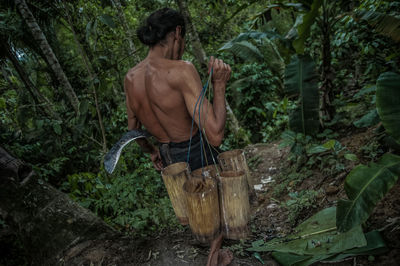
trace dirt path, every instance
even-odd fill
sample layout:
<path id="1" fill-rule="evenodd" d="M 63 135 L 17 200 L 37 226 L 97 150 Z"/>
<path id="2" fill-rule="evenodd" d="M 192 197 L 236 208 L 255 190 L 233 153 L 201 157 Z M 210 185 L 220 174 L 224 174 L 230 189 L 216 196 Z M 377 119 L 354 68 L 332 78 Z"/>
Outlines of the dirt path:
<path id="1" fill-rule="evenodd" d="M 274 178 L 279 173 L 282 162 L 285 158 L 287 150 L 280 150 L 277 143 L 270 144 L 259 144 L 248 146 L 245 150 L 246 157 L 248 161 L 253 181 L 255 184 L 257 199 L 252 202 L 251 213 L 252 220 L 250 224 L 252 234 L 246 242 L 228 240 L 224 240 L 223 244 L 223 248 L 230 248 L 236 256 L 230 265 L 263 265 L 261 262 L 245 250 L 249 246 L 252 241 L 262 238 L 275 236 L 277 231 L 289 230 L 290 225 L 285 223 L 287 216 L 283 215 L 283 209 L 277 204 L 271 203 L 268 197 L 268 192 L 271 191 L 275 183 Z M 201 246 L 197 244 L 187 227 L 183 230 L 170 235 L 147 241 L 141 245 L 139 259 L 141 265 L 161 266 L 164 265 L 178 266 L 182 265 L 205 266 L 207 261 L 208 247 Z M 266 265 L 278 265 L 270 257 L 265 254 L 259 254 Z"/>
<path id="2" fill-rule="evenodd" d="M 288 166 L 286 158 L 288 154 L 288 149 L 280 149 L 277 142 L 267 144 L 257 144 L 246 147 L 245 152 L 254 184 L 257 199 L 252 201 L 251 208 L 251 237 L 245 242 L 225 240 L 223 244 L 223 248 L 229 248 L 235 253 L 235 260 L 229 265 L 279 265 L 266 253 L 259 254 L 264 264 L 251 253 L 246 251 L 253 241 L 261 239 L 267 240 L 278 236 L 287 234 L 294 227 L 288 220 L 289 211 L 281 204 L 288 199 L 287 193 L 283 193 L 278 197 L 273 196 L 274 190 L 279 184 L 279 174 Z M 391 249 L 389 253 L 375 257 L 361 256 L 332 265 L 399 265 L 400 259 L 400 187 L 398 183 L 378 205 L 365 226 L 364 232 L 382 228 L 382 234 L 389 248 Z M 144 248 L 143 255 L 147 254 L 147 261 L 143 261 L 143 265 L 205 265 L 208 248 L 196 246 L 189 229 L 182 231 L 154 241 Z M 295 186 L 293 190 L 302 190 L 313 189 L 321 192 L 317 202 L 313 208 L 304 210 L 299 215 L 297 224 L 311 216 L 319 210 L 336 204 L 337 200 L 344 197 L 343 182 L 348 172 L 355 166 L 350 161 L 345 170 L 337 174 L 327 177 L 315 169 L 312 175 Z M 347 144 L 354 153 L 360 153 L 351 142 L 357 141 L 357 147 L 361 147 L 365 141 L 369 141 L 368 133 L 361 133 L 352 140 L 346 138 L 340 141 Z M 326 264 L 319 263 L 315 265 L 330 265 Z"/>

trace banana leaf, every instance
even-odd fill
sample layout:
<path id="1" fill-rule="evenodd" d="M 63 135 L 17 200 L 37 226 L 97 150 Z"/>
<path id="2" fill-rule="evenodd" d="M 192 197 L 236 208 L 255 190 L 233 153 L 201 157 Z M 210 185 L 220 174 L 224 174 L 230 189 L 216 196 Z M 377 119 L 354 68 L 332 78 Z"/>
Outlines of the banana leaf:
<path id="1" fill-rule="evenodd" d="M 297 28 L 298 38 L 293 41 L 293 46 L 298 54 L 303 54 L 304 50 L 305 42 L 309 35 L 311 26 L 313 25 L 316 19 L 319 14 L 319 9 L 321 6 L 323 1 L 321 0 L 314 0 L 311 6 L 311 10 L 303 16 L 303 18 L 302 22 Z"/>
<path id="2" fill-rule="evenodd" d="M 377 81 L 376 104 L 378 113 L 382 121 L 382 123 L 389 135 L 391 135 L 400 145 L 400 75 L 396 73 L 391 72 L 387 72 L 380 75 Z"/>
<path id="3" fill-rule="evenodd" d="M 374 11 L 359 11 L 355 13 L 356 18 L 360 18 L 365 21 L 369 24 L 373 26 L 379 32 L 386 36 L 390 37 L 397 42 L 400 42 L 400 18 L 386 14 Z"/>
<path id="4" fill-rule="evenodd" d="M 302 266 L 309 265 L 316 262 L 321 261 L 328 263 L 334 263 L 342 261 L 347 258 L 362 255 L 377 255 L 382 254 L 388 251 L 388 249 L 382 237 L 378 231 L 372 231 L 365 234 L 367 245 L 362 247 L 353 248 L 334 255 L 330 254 L 325 254 L 313 256 L 309 255 L 298 255 L 290 253 L 280 252 L 272 252 L 272 255 L 277 262 L 284 266 L 294 265 L 298 266 Z"/>
<path id="5" fill-rule="evenodd" d="M 251 43 L 243 40 L 238 42 L 234 41 L 230 41 L 224 44 L 218 51 L 229 51 L 245 60 L 250 60 L 260 61 L 264 58 L 259 49 Z"/>
<path id="6" fill-rule="evenodd" d="M 358 128 L 367 127 L 374 125 L 376 125 L 380 120 L 376 109 L 372 109 L 374 110 L 371 110 L 366 114 L 358 120 L 352 123 Z"/>
<path id="7" fill-rule="evenodd" d="M 366 221 L 376 205 L 392 187 L 396 182 L 400 173 L 400 156 L 395 155 L 388 153 L 383 156 L 377 163 L 372 163 L 370 166 L 360 165 L 353 169 L 346 178 L 344 187 L 349 200 L 340 200 L 338 203 L 336 218 L 336 224 L 339 232 L 346 232 L 354 228 L 358 228 L 362 223 Z"/>
<path id="8" fill-rule="evenodd" d="M 248 32 L 240 33 L 237 37 L 231 40 L 231 42 L 235 42 L 246 41 L 250 39 L 259 40 L 263 40 L 261 39 L 267 38 L 272 41 L 273 40 L 278 39 L 282 40 L 284 39 L 280 34 L 273 31 L 265 31 L 261 32 L 257 31 L 250 31 Z"/>
<path id="9" fill-rule="evenodd" d="M 304 255 L 298 255 L 289 253 L 281 252 L 272 252 L 272 255 L 273 257 L 279 264 L 284 266 L 289 265 L 294 265 L 305 261 L 313 257 L 309 255 L 308 256 Z"/>
<path id="10" fill-rule="evenodd" d="M 257 241 L 252 243 L 252 247 L 247 250 L 252 251 L 270 251 L 290 253 L 302 256 L 314 256 L 319 258 L 319 260 L 324 259 L 336 254 L 352 248 L 365 246 L 367 243 L 360 225 L 345 233 L 337 233 L 335 223 L 336 207 L 330 207 L 319 212 L 304 222 L 295 229 L 295 233 L 284 238 L 274 239 L 266 243 L 262 241 Z M 304 257 L 304 259 L 309 259 L 310 258 Z"/>
<path id="11" fill-rule="evenodd" d="M 388 251 L 388 249 L 382 237 L 379 232 L 380 231 L 372 231 L 365 234 L 365 236 L 367 241 L 367 245 L 363 247 L 356 248 L 344 251 L 342 254 L 338 254 L 327 259 L 323 261 L 325 262 L 332 263 L 339 262 L 349 257 L 352 257 L 360 255 L 377 255 L 382 254 Z"/>
<path id="12" fill-rule="evenodd" d="M 318 76 L 315 70 L 315 65 L 312 59 L 308 56 L 295 56 L 285 70 L 285 93 L 290 97 L 298 96 L 298 106 L 289 115 L 289 126 L 292 131 L 310 135 L 316 133 L 319 128 L 319 95 L 317 85 L 317 80 Z"/>

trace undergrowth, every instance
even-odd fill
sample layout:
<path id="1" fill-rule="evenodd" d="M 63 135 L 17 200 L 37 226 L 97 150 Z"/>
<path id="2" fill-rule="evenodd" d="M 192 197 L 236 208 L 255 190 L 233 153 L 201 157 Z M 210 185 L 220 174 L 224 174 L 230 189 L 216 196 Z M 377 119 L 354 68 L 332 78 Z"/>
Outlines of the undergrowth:
<path id="1" fill-rule="evenodd" d="M 68 181 L 64 182 L 62 189 L 83 206 L 91 210 L 115 228 L 124 232 L 135 235 L 147 235 L 157 233 L 164 230 L 178 226 L 173 210 L 160 174 L 155 170 L 147 156 L 142 153 L 137 145 L 132 145 L 126 149 L 121 157 L 116 169 L 112 175 L 108 175 L 103 169 L 98 173 L 78 173 L 68 176 Z"/>

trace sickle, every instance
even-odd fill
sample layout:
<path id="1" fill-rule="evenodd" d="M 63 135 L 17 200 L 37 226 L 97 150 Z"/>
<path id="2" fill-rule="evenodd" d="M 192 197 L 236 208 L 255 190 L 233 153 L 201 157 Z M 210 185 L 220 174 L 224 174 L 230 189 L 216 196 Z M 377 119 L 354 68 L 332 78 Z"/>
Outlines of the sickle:
<path id="1" fill-rule="evenodd" d="M 138 129 L 136 130 L 131 130 L 124 134 L 120 139 L 110 150 L 105 156 L 104 158 L 104 162 L 105 170 L 109 173 L 111 174 L 113 172 L 120 157 L 122 149 L 129 143 L 134 140 L 141 138 L 146 138 L 151 136 L 151 134 L 144 130 Z"/>

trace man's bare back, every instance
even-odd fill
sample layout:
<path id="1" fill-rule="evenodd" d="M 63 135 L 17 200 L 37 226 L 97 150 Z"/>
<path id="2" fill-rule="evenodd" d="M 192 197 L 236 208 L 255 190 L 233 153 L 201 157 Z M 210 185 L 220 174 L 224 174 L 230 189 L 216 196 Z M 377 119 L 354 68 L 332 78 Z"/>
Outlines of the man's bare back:
<path id="1" fill-rule="evenodd" d="M 147 58 L 133 68 L 127 73 L 125 81 L 125 87 L 127 98 L 127 108 L 132 111 L 127 113 L 131 121 L 137 120 L 141 122 L 146 129 L 160 142 L 164 143 L 173 142 L 180 142 L 189 139 L 192 118 L 187 109 L 183 93 L 177 85 L 180 81 L 185 78 L 182 74 L 191 70 L 187 68 L 194 68 L 190 63 L 179 60 L 172 60 L 161 58 Z M 136 119 L 132 116 L 136 115 Z"/>

